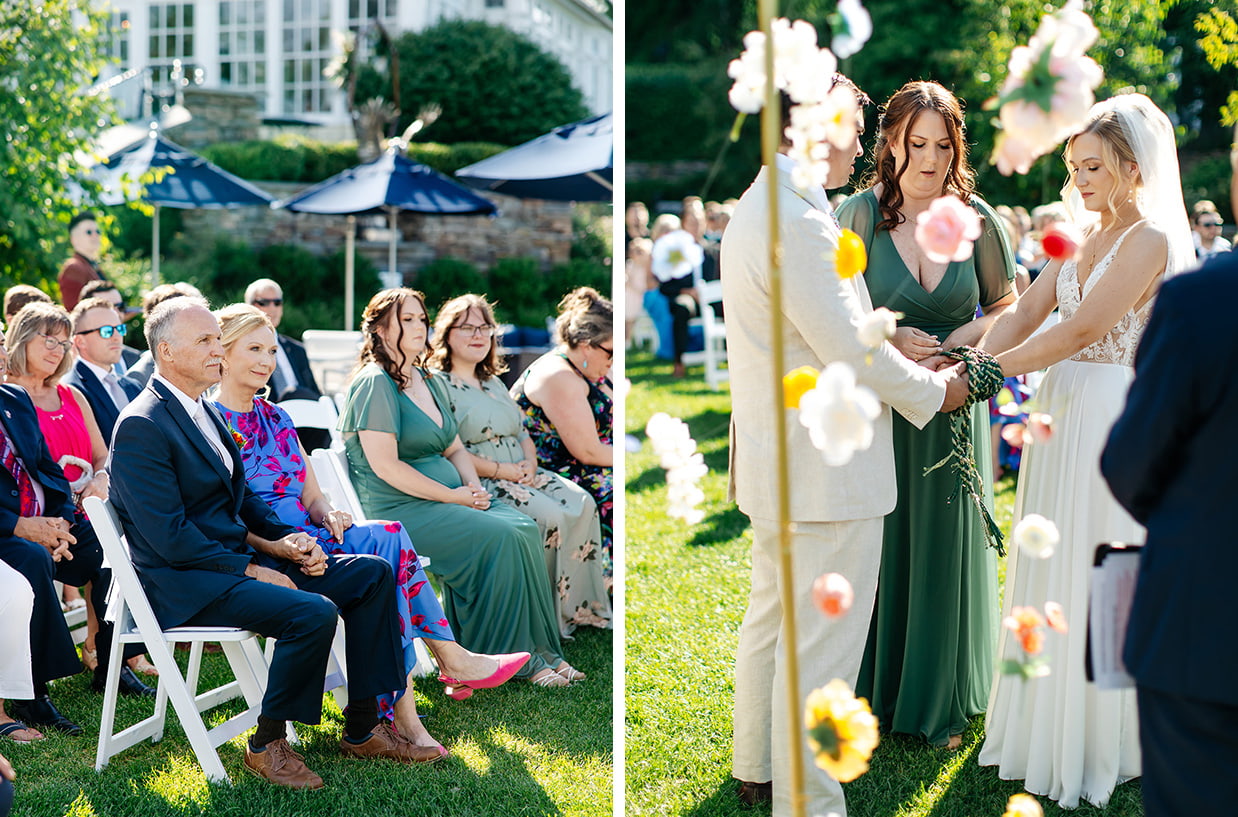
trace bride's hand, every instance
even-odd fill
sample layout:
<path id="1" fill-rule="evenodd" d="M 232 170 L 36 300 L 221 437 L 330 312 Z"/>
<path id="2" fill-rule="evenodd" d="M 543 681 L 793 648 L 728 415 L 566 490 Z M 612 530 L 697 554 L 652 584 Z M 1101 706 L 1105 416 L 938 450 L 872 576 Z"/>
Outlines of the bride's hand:
<path id="1" fill-rule="evenodd" d="M 936 336 L 931 335 L 913 327 L 898 327 L 891 341 L 895 348 L 906 357 L 914 361 L 919 361 L 941 351 L 941 347 Z"/>

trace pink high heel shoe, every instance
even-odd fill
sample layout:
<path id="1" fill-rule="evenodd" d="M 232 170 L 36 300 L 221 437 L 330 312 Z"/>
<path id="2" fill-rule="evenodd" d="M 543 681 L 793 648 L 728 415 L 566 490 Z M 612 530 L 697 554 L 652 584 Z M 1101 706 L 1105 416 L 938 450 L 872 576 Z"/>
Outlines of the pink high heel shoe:
<path id="1" fill-rule="evenodd" d="M 528 651 L 494 656 L 498 665 L 496 671 L 486 678 L 475 680 L 459 680 L 440 674 L 439 679 L 445 686 L 445 694 L 455 700 L 464 700 L 470 697 L 475 689 L 484 689 L 498 687 L 510 679 L 523 667 L 530 657 Z"/>

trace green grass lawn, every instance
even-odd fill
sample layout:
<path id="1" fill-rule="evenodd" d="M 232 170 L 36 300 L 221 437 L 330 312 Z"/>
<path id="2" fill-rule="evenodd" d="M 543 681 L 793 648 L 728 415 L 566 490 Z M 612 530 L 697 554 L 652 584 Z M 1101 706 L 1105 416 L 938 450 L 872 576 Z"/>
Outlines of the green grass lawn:
<path id="1" fill-rule="evenodd" d="M 626 404 L 628 431 L 643 438 L 644 423 L 659 410 L 687 421 L 711 471 L 703 481 L 705 520 L 691 529 L 665 515 L 664 477 L 648 445 L 627 458 L 626 529 L 626 814 L 707 817 L 769 813 L 768 807 L 746 810 L 734 796 L 735 782 L 730 778 L 733 664 L 738 632 L 747 599 L 751 537 L 746 518 L 726 500 L 729 391 L 713 393 L 704 386 L 698 369 L 681 382 L 670 378 L 670 365 L 641 354 L 628 356 L 627 375 L 632 383 Z M 960 750 L 954 753 L 906 736 L 883 736 L 868 773 L 845 787 L 850 817 L 1000 817 L 1009 795 L 1023 790 L 1018 782 L 999 780 L 995 768 L 981 768 L 975 760 L 983 739 L 983 717 L 974 718 Z M 1105 811 L 1085 805 L 1070 813 L 1041 797 L 1047 815 L 1139 817 L 1143 814 L 1138 781 L 1119 786 Z M 1009 534 L 1015 482 L 1009 477 L 998 484 L 998 521 Z"/>
<path id="2" fill-rule="evenodd" d="M 447 698 L 435 677 L 417 679 L 417 704 L 431 733 L 452 752 L 449 758 L 430 765 L 404 766 L 394 762 L 344 759 L 337 748 L 343 719 L 331 696 L 325 698 L 323 724 L 297 727 L 307 765 L 325 778 L 325 790 L 294 792 L 261 781 L 242 767 L 244 735 L 219 748 L 233 785 L 208 785 L 169 705 L 169 726 L 160 744 L 143 743 L 115 757 L 100 775 L 93 771 L 102 697 L 90 691 L 86 673 L 53 684 L 53 698 L 61 710 L 84 727 L 85 734 L 74 738 L 53 733 L 44 741 L 22 747 L 0 739 L 0 751 L 11 760 L 18 774 L 14 817 L 144 817 L 148 815 L 276 816 L 327 815 L 344 817 L 402 815 L 482 816 L 545 815 L 604 817 L 611 816 L 613 767 L 612 632 L 583 628 L 564 646 L 568 660 L 589 675 L 588 680 L 570 688 L 542 689 L 518 680 L 459 702 Z M 151 702 L 122 699 L 117 711 L 118 728 L 132 724 L 152 711 Z M 227 664 L 222 655 L 206 655 L 203 682 L 214 685 L 227 679 Z M 208 727 L 241 710 L 238 701 L 211 711 Z M 188 653 L 177 653 L 184 666 Z"/>

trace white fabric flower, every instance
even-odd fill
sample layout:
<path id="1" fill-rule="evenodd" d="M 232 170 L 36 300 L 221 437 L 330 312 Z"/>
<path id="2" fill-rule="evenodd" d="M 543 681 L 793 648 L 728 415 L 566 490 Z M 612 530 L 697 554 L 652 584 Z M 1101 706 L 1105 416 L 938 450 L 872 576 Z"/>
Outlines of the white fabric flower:
<path id="1" fill-rule="evenodd" d="M 854 370 L 846 363 L 835 361 L 822 370 L 815 388 L 804 394 L 800 401 L 799 420 L 809 431 L 813 445 L 821 452 L 828 466 L 840 466 L 850 462 L 856 451 L 869 449 L 873 440 L 873 423 L 881 413 L 880 403 L 875 393 L 869 388 L 857 385 Z"/>
<path id="2" fill-rule="evenodd" d="M 685 230 L 679 229 L 659 237 L 652 247 L 652 270 L 656 278 L 662 282 L 682 277 L 701 267 L 704 259 L 704 251 L 692 235 Z"/>
<path id="3" fill-rule="evenodd" d="M 1025 553 L 1032 558 L 1045 559 L 1051 557 L 1060 541 L 1060 534 L 1054 522 L 1038 514 L 1028 514 L 1015 527 L 1012 534 L 1013 541 Z"/>
<path id="4" fill-rule="evenodd" d="M 704 495 L 698 486 L 698 481 L 708 473 L 701 454 L 696 451 L 696 444 L 686 423 L 663 412 L 658 412 L 651 417 L 646 426 L 646 433 L 662 466 L 666 471 L 668 507 L 668 515 L 682 519 L 691 526 L 703 520 L 705 514 L 697 507 L 704 499 Z"/>
<path id="5" fill-rule="evenodd" d="M 857 329 L 857 336 L 861 343 L 868 348 L 873 349 L 880 347 L 883 342 L 894 337 L 897 326 L 898 314 L 885 307 L 879 307 L 863 317 Z"/>
<path id="6" fill-rule="evenodd" d="M 830 50 L 817 47 L 817 30 L 803 19 L 792 23 L 785 18 L 776 18 L 771 23 L 775 51 L 774 84 L 776 89 L 787 92 L 794 103 L 810 103 L 824 100 L 830 89 L 837 62 Z M 763 106 L 766 82 L 765 63 L 766 36 L 760 31 L 750 31 L 743 39 L 745 51 L 728 65 L 728 75 L 735 81 L 728 95 L 732 106 L 742 112 L 752 114 L 759 112 Z"/>
<path id="7" fill-rule="evenodd" d="M 831 45 L 833 51 L 839 59 L 845 59 L 859 52 L 872 35 L 873 30 L 871 16 L 859 0 L 839 0 L 837 11 L 843 22 L 843 30 L 836 32 L 832 38 Z"/>

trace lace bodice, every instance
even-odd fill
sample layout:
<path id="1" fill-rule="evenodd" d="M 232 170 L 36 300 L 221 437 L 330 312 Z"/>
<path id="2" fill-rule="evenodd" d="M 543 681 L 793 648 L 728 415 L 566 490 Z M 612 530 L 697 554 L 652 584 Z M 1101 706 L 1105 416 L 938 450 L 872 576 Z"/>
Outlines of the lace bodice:
<path id="1" fill-rule="evenodd" d="M 1070 358 L 1077 361 L 1109 363 L 1132 366 L 1139 341 L 1148 322 L 1154 298 L 1150 298 L 1141 308 L 1128 310 L 1108 333 Z M 1096 266 L 1082 288 L 1079 286 L 1077 261 L 1071 260 L 1064 263 L 1056 280 L 1056 292 L 1062 321 L 1069 320 L 1077 311 L 1084 300 L 1107 271 L 1125 239 L 1141 222 L 1137 222 L 1125 231 Z"/>

